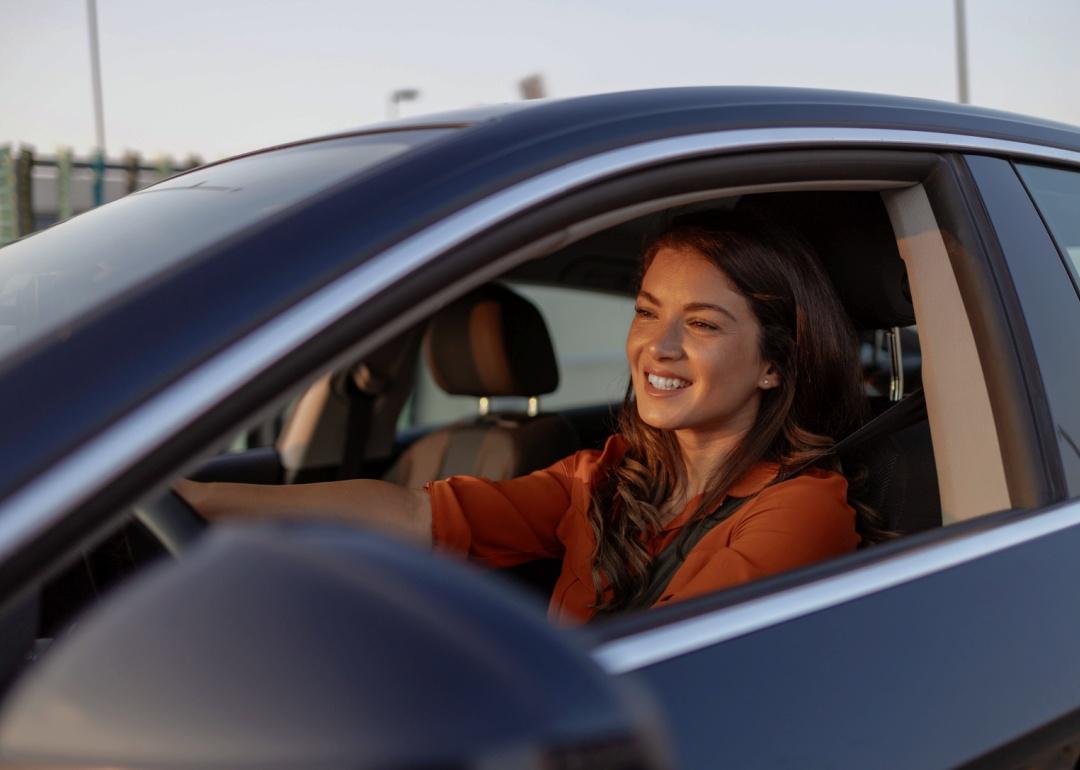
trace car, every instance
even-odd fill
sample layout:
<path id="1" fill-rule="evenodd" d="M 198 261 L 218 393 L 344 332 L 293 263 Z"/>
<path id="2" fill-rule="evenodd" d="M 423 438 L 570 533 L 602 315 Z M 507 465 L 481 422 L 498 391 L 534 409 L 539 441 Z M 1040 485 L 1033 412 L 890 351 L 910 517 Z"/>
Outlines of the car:
<path id="1" fill-rule="evenodd" d="M 6 403 L 0 471 L 0 676 L 6 695 L 0 719 L 0 752 L 9 762 L 142 766 L 841 767 L 846 768 L 1077 767 L 1080 738 L 1080 366 L 1075 342 L 1080 323 L 1080 128 L 990 110 L 900 97 L 798 89 L 717 87 L 655 90 L 516 104 L 405 120 L 263 150 L 189 171 L 0 249 L 0 403 Z M 898 536 L 838 558 L 688 601 L 567 629 L 546 622 L 538 595 L 550 589 L 550 565 L 532 564 L 496 575 L 365 532 L 321 522 L 205 527 L 168 487 L 177 476 L 278 484 L 372 475 L 411 484 L 461 471 L 513 476 L 605 438 L 625 379 L 616 354 L 632 305 L 641 237 L 675 213 L 703 208 L 742 208 L 796 231 L 815 247 L 862 338 L 867 387 L 878 416 L 843 444 L 844 467 L 863 468 L 862 489 Z M 470 355 L 448 340 L 478 301 L 546 316 L 553 341 L 538 333 L 506 340 L 512 365 L 543 369 L 477 400 Z M 567 381 L 556 391 L 549 361 L 558 359 Z"/>

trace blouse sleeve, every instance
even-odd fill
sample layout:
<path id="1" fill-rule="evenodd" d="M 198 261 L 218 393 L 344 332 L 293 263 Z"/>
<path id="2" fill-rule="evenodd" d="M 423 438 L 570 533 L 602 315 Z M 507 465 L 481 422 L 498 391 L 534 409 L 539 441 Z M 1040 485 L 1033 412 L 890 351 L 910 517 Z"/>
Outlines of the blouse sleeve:
<path id="1" fill-rule="evenodd" d="M 664 600 L 690 598 L 853 551 L 858 543 L 854 512 L 846 500 L 847 482 L 841 474 L 829 473 L 820 475 L 805 475 L 764 490 L 743 517 L 736 522 L 726 546 L 691 554 L 692 559 L 703 563 L 698 571 L 672 595 L 665 595 Z M 707 545 L 707 539 L 699 543 L 699 548 Z"/>
<path id="2" fill-rule="evenodd" d="M 558 526 L 570 508 L 576 469 L 584 452 L 579 452 L 543 470 L 505 481 L 492 481 L 482 478 L 459 476 L 428 483 L 426 487 L 431 499 L 433 541 L 437 548 L 462 554 L 493 567 L 506 567 L 537 559 L 560 559 L 565 550 L 557 535 Z"/>

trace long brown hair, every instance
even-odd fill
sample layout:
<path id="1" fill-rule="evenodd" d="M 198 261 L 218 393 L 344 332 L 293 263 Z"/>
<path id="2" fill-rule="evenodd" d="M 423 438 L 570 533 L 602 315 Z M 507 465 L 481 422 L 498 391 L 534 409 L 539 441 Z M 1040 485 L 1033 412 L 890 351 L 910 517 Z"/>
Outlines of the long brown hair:
<path id="1" fill-rule="evenodd" d="M 760 325 L 760 356 L 779 373 L 779 386 L 763 391 L 755 424 L 709 480 L 693 517 L 706 515 L 717 508 L 729 487 L 762 459 L 779 464 L 781 477 L 814 462 L 836 468 L 837 461 L 828 455 L 833 443 L 861 425 L 867 413 L 855 332 L 819 261 L 803 242 L 790 233 L 746 216 L 723 212 L 700 212 L 676 218 L 644 247 L 641 277 L 661 248 L 692 247 L 724 273 L 747 300 Z M 683 482 L 684 465 L 674 432 L 648 426 L 640 418 L 630 386 L 617 423 L 627 449 L 621 459 L 603 472 L 593 491 L 589 517 L 596 544 L 593 573 L 597 609 L 612 611 L 631 606 L 646 589 L 651 558 L 646 545 L 661 529 L 661 510 Z M 856 505 L 862 533 L 877 531 L 872 513 Z"/>

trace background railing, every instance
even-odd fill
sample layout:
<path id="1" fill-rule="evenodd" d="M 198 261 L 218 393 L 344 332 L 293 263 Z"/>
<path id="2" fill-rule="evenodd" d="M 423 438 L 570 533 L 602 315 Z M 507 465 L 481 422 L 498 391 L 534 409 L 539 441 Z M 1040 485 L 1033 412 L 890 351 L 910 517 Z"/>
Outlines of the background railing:
<path id="1" fill-rule="evenodd" d="M 180 171 L 188 170 L 202 164 L 202 160 L 195 155 L 178 162 L 169 157 L 159 157 L 150 162 L 131 151 L 117 160 L 98 154 L 78 159 L 71 150 L 62 149 L 53 155 L 37 155 L 32 148 L 0 145 L 0 245 L 140 189 Z"/>

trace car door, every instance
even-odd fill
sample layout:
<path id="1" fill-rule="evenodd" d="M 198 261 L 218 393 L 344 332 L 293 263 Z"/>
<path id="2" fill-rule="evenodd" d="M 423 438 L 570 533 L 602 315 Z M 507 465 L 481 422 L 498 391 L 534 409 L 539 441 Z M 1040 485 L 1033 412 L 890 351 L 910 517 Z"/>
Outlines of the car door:
<path id="1" fill-rule="evenodd" d="M 1075 210 L 1076 199 L 1062 200 L 1080 174 L 1014 164 L 1007 158 L 972 155 L 960 162 L 954 207 L 962 198 L 976 228 L 982 254 L 954 250 L 961 259 L 985 259 L 997 286 L 1009 303 L 1008 322 L 1013 350 L 983 346 L 986 367 L 1019 358 L 1035 416 L 1025 429 L 1043 434 L 1045 484 L 1058 485 L 1050 495 L 1062 501 L 1037 511 L 1010 511 L 956 525 L 921 544 L 901 541 L 863 553 L 866 566 L 766 594 L 749 590 L 743 602 L 718 597 L 712 602 L 619 630 L 597 648 L 596 657 L 610 669 L 641 681 L 662 698 L 687 766 L 786 767 L 1073 767 L 1079 750 L 1080 662 L 1073 641 L 1080 630 L 1080 565 L 1073 554 L 1080 543 L 1080 505 L 1066 499 L 1075 496 L 1077 374 L 1074 331 L 1080 318 L 1074 284 L 1051 238 L 1056 235 L 1066 257 L 1074 244 L 1062 214 Z M 1053 231 L 1055 213 L 1063 230 L 1049 233 L 1031 200 L 1057 193 L 1057 212 L 1041 212 Z M 1013 482 L 1017 497 L 1032 494 L 1021 478 Z M 968 295 L 980 284 L 968 277 Z"/>

